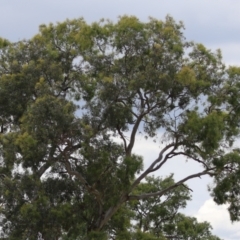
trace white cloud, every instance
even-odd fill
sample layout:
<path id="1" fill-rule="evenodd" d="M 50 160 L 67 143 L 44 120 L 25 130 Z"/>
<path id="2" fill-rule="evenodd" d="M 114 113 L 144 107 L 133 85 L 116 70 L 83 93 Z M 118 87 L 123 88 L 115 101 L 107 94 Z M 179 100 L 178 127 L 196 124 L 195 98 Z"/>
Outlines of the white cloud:
<path id="1" fill-rule="evenodd" d="M 223 205 L 219 206 L 211 199 L 207 199 L 204 203 L 200 208 L 195 216 L 200 222 L 205 221 L 209 222 L 212 225 L 214 234 L 218 235 L 220 237 L 225 239 L 226 240 L 239 240 L 240 238 L 240 223 L 231 223 L 228 211 L 227 209 L 228 207 L 227 205 Z"/>

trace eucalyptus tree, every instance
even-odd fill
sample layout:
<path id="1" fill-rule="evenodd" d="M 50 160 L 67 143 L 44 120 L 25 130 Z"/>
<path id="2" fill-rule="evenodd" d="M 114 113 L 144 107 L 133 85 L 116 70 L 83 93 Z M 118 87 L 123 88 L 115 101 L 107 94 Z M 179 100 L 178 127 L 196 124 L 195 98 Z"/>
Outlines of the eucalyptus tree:
<path id="1" fill-rule="evenodd" d="M 228 203 L 231 220 L 235 221 L 239 220 L 240 198 L 239 200 L 240 162 L 239 150 L 233 147 L 239 133 L 239 93 L 240 67 L 225 67 L 220 51 L 213 52 L 202 45 L 187 41 L 183 35 L 183 23 L 177 23 L 168 15 L 164 21 L 151 18 L 146 24 L 135 17 L 123 16 L 115 23 L 103 20 L 97 23 L 87 24 L 83 19 L 67 20 L 62 23 L 40 26 L 38 34 L 29 40 L 24 40 L 14 43 L 1 39 L 0 44 L 0 169 L 1 179 L 0 183 L 1 223 L 2 230 L 9 239 L 35 239 L 39 231 L 45 239 L 58 239 L 64 235 L 74 239 L 84 236 L 89 239 L 99 239 L 131 232 L 132 219 L 136 217 L 131 207 L 134 202 L 134 209 L 140 207 L 136 202 L 157 200 L 161 205 L 166 198 L 170 200 L 182 188 L 189 189 L 185 184 L 188 180 L 206 175 L 212 176 L 214 184 L 211 190 L 215 202 L 219 204 Z M 161 175 L 162 167 L 171 159 L 177 159 L 182 156 L 199 164 L 199 172 L 195 172 L 177 181 L 165 179 L 169 184 L 149 192 L 140 184 L 154 173 Z M 140 133 L 149 138 L 156 138 L 161 142 L 159 155 L 154 158 L 148 168 L 143 167 L 144 157 L 133 151 Z M 174 211 L 174 207 L 170 205 L 168 211 Z"/>

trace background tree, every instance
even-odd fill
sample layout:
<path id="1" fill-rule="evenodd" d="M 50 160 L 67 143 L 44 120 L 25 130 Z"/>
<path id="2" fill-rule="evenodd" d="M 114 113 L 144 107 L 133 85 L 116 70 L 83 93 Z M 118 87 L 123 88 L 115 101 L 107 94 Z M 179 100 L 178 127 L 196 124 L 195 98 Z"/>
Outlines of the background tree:
<path id="1" fill-rule="evenodd" d="M 149 198 L 131 203 L 131 208 L 135 214 L 134 221 L 132 221 L 134 228 L 141 234 L 151 234 L 152 239 L 170 239 L 177 240 L 186 239 L 190 240 L 205 239 L 219 240 L 221 239 L 211 234 L 211 228 L 210 224 L 206 222 L 198 223 L 196 218 L 188 217 L 183 214 L 179 213 L 179 210 L 185 207 L 190 197 L 189 189 L 184 184 L 170 192 L 166 193 L 163 197 Z M 135 191 L 139 194 L 143 192 L 148 193 L 160 191 L 174 184 L 173 176 L 171 175 L 164 179 L 152 177 L 146 177 L 146 182 L 140 184 Z"/>
<path id="2" fill-rule="evenodd" d="M 44 239 L 58 239 L 65 234 L 69 239 L 83 236 L 89 239 L 105 239 L 122 235 L 122 239 L 131 233 L 131 219 L 137 219 L 139 231 L 134 232 L 136 239 L 151 238 L 152 234 L 144 231 L 144 227 L 150 228 L 147 218 L 135 213 L 145 206 L 159 204 L 154 211 L 149 209 L 148 215 L 156 226 L 153 233 L 164 236 L 164 227 L 159 216 L 163 218 L 179 216 L 176 212 L 180 206 L 185 206 L 185 202 L 189 197 L 185 182 L 193 178 L 208 175 L 214 178 L 214 185 L 211 191 L 215 201 L 219 204 L 229 203 L 230 218 L 234 221 L 239 219 L 239 150 L 232 147 L 239 133 L 239 89 L 240 67 L 224 67 L 220 51 L 213 53 L 202 45 L 186 41 L 183 36 L 183 23 L 177 23 L 168 15 L 164 22 L 152 18 L 146 23 L 140 22 L 137 18 L 124 16 L 115 23 L 103 21 L 89 25 L 82 19 L 70 20 L 60 23 L 40 26 L 40 32 L 30 40 L 25 40 L 13 43 L 0 39 L 0 140 L 1 180 L 0 184 L 1 220 L 2 231 L 10 239 L 35 239 L 38 232 L 42 233 Z M 190 175 L 176 182 L 170 176 L 160 179 L 147 176 L 161 169 L 168 160 L 182 156 L 199 164 L 199 172 Z M 143 158 L 133 151 L 140 131 L 144 136 L 161 140 L 161 150 L 148 168 L 143 169 Z M 182 217 L 182 221 L 197 225 L 194 219 Z M 180 192 L 184 193 L 181 200 L 175 201 Z M 205 225 L 204 229 L 209 229 L 209 225 Z M 116 141 L 116 136 L 121 142 Z"/>

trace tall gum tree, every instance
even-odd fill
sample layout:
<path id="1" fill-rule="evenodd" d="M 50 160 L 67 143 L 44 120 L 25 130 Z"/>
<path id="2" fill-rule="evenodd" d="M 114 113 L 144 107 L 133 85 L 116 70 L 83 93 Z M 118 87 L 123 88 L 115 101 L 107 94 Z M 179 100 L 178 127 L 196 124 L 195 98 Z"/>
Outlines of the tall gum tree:
<path id="1" fill-rule="evenodd" d="M 233 147 L 239 134 L 240 98 L 240 67 L 224 67 L 220 51 L 212 52 L 200 44 L 186 41 L 183 35 L 183 23 L 177 23 L 168 15 L 164 21 L 151 18 L 147 23 L 140 22 L 136 17 L 123 16 L 115 23 L 103 20 L 89 25 L 82 19 L 70 20 L 54 25 L 41 25 L 38 34 L 31 39 L 12 43 L 4 39 L 0 39 L 0 177 L 1 227 L 7 239 L 35 239 L 38 232 L 43 234 L 44 239 L 58 239 L 64 234 L 74 239 L 78 236 L 84 236 L 89 239 L 127 239 L 126 234 L 121 238 L 121 234 L 132 228 L 130 219 L 141 219 L 133 212 L 145 201 L 155 201 L 161 206 L 163 199 L 170 199 L 181 191 L 190 191 L 185 184 L 188 180 L 206 175 L 212 176 L 214 184 L 211 193 L 216 203 L 223 204 L 228 203 L 231 220 L 238 222 L 240 206 L 240 150 Z M 145 182 L 154 172 L 161 176 L 161 168 L 172 158 L 176 159 L 182 156 L 199 164 L 199 172 L 195 172 L 176 182 L 172 180 L 165 184 L 155 183 L 155 187 L 143 187 Z M 143 156 L 133 152 L 139 132 L 150 138 L 160 138 L 163 143 L 160 152 L 147 168 L 143 170 Z M 158 236 L 166 234 L 164 228 Z M 121 143 L 114 141 L 117 136 Z M 139 230 L 144 229 L 139 222 Z M 136 235 L 134 239 L 144 239 Z M 182 201 L 189 199 L 188 194 Z M 150 239 L 147 232 L 145 239 Z"/>

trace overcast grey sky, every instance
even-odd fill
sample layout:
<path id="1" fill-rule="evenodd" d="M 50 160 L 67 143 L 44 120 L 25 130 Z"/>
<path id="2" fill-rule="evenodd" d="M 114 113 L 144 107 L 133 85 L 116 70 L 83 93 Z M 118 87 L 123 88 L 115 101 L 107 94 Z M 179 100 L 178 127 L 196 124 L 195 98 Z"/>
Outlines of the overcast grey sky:
<path id="1" fill-rule="evenodd" d="M 219 48 L 222 50 L 224 62 L 228 65 L 240 65 L 240 1 L 236 0 L 120 0 L 116 1 L 110 0 L 38 0 L 32 1 L 28 0 L 1 0 L 0 5 L 0 37 L 6 38 L 12 41 L 16 41 L 30 38 L 38 32 L 38 26 L 43 23 L 45 24 L 63 21 L 67 18 L 70 19 L 82 17 L 88 22 L 98 21 L 101 18 L 107 18 L 115 21 L 119 15 L 136 15 L 141 21 L 147 21 L 149 16 L 163 20 L 168 13 L 177 21 L 183 21 L 186 29 L 185 34 L 187 39 L 202 43 L 209 48 L 215 50 Z M 188 183 L 193 190 L 193 200 L 189 205 L 186 212 L 198 217 L 199 220 L 206 220 L 210 221 L 214 228 L 214 233 L 223 238 L 223 239 L 234 240 L 240 239 L 240 224 L 231 225 L 225 206 L 219 207 L 215 206 L 206 190 L 206 184 L 210 182 L 208 178 L 193 180 Z M 157 156 L 160 147 L 149 141 L 147 142 L 142 139 L 135 148 L 135 151 L 141 153 L 145 158 L 146 165 Z M 175 172 L 178 178 L 195 169 L 197 172 L 197 167 L 193 164 L 186 163 L 180 159 L 181 167 L 175 162 L 169 164 L 170 172 Z"/>
<path id="2" fill-rule="evenodd" d="M 23 0 L 19 1 L 13 0 L 2 0 L 0 4 L 0 36 L 4 37 L 10 40 L 15 41 L 25 38 L 29 38 L 38 32 L 38 26 L 43 23 L 62 21 L 69 17 L 69 19 L 83 17 L 87 22 L 97 21 L 101 18 L 108 18 L 112 20 L 117 19 L 118 16 L 126 14 L 131 15 L 135 15 L 145 21 L 151 16 L 156 18 L 163 19 L 168 13 L 177 20 L 182 20 L 186 26 L 185 36 L 190 40 L 200 42 L 213 49 L 221 48 L 226 62 L 233 64 L 239 63 L 240 47 L 240 26 L 239 21 L 240 1 L 236 0 L 166 0 L 120 0 L 116 1 L 110 0 L 44 0 L 35 1 Z"/>

